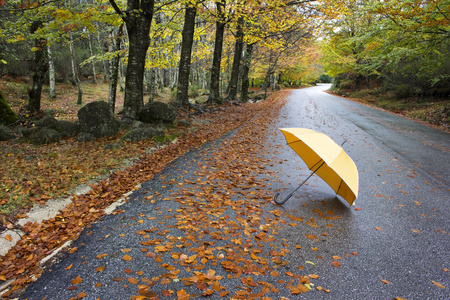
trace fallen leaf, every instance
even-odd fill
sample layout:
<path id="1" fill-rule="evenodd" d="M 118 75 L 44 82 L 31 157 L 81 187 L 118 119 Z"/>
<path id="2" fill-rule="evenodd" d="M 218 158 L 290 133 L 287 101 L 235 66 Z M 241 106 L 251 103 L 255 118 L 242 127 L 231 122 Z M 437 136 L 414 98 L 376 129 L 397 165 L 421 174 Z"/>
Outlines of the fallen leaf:
<path id="1" fill-rule="evenodd" d="M 319 278 L 319 275 L 315 274 L 310 274 L 309 277 L 313 279 L 315 279 Z"/>
<path id="2" fill-rule="evenodd" d="M 184 289 L 177 291 L 177 296 L 178 300 L 186 300 L 190 299 L 190 295 L 188 294 L 187 293 Z"/>
<path id="3" fill-rule="evenodd" d="M 96 272 L 100 272 L 104 271 L 106 266 L 100 266 L 96 268 Z"/>
<path id="4" fill-rule="evenodd" d="M 115 277 L 110 280 L 112 280 L 116 282 L 120 282 L 126 280 L 124 278 L 120 277 Z"/>
<path id="5" fill-rule="evenodd" d="M 80 293 L 79 293 L 77 297 L 81 299 L 87 296 L 87 294 L 83 292 L 82 292 Z"/>
<path id="6" fill-rule="evenodd" d="M 122 260 L 127 261 L 131 261 L 132 259 L 132 257 L 128 255 L 124 255 L 122 258 Z"/>
<path id="7" fill-rule="evenodd" d="M 79 276 L 76 277 L 76 278 L 72 280 L 72 284 L 76 285 L 82 282 L 83 281 L 81 277 Z"/>
<path id="8" fill-rule="evenodd" d="M 391 284 L 389 281 L 382 279 L 381 280 L 382 282 L 386 284 Z"/>
<path id="9" fill-rule="evenodd" d="M 12 241 L 12 237 L 8 234 L 4 237 L 7 241 L 11 242 Z"/>
<path id="10" fill-rule="evenodd" d="M 446 289 L 446 287 L 442 284 L 438 282 L 434 281 L 432 281 L 433 284 L 438 287 L 444 289 Z"/>
<path id="11" fill-rule="evenodd" d="M 334 261 L 333 260 L 332 265 L 336 267 L 340 267 L 340 263 L 338 261 Z"/>
<path id="12" fill-rule="evenodd" d="M 161 292 L 163 296 L 168 297 L 169 297 L 175 292 L 172 290 L 164 290 Z"/>
<path id="13" fill-rule="evenodd" d="M 64 269 L 67 270 L 68 270 L 72 268 L 73 266 L 73 264 L 71 264 Z"/>
<path id="14" fill-rule="evenodd" d="M 314 240 L 318 239 L 318 237 L 314 235 L 306 234 L 304 235 L 309 239 Z"/>
<path id="15" fill-rule="evenodd" d="M 129 279 L 128 277 L 128 282 L 131 284 L 138 284 L 139 282 L 139 280 L 135 278 L 131 277 Z"/>
<path id="16" fill-rule="evenodd" d="M 107 256 L 109 254 L 100 254 L 96 256 L 98 260 L 99 259 L 103 259 L 102 258 Z"/>

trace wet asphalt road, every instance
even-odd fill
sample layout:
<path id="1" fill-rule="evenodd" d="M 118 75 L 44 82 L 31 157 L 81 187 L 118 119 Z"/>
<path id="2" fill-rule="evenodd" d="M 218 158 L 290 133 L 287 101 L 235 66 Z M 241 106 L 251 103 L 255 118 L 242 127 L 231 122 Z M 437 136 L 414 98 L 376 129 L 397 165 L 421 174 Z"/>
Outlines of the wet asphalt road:
<path id="1" fill-rule="evenodd" d="M 252 277 L 256 285 L 233 276 L 211 257 L 202 272 L 213 269 L 216 276 L 224 276 L 219 280 L 222 290 L 231 292 L 223 298 L 230 298 L 237 290 L 252 289 L 255 293 L 265 285 L 272 290 L 264 296 L 274 299 L 362 299 L 450 299 L 450 215 L 449 210 L 450 188 L 449 134 L 422 125 L 386 112 L 324 93 L 327 85 L 293 91 L 288 101 L 267 130 L 266 140 L 261 142 L 261 158 L 268 164 L 264 174 L 257 174 L 258 179 L 265 178 L 265 190 L 271 193 L 281 190 L 281 197 L 294 189 L 310 172 L 286 143 L 278 127 L 305 127 L 327 134 L 339 144 L 346 140 L 344 148 L 357 165 L 360 178 L 359 195 L 354 208 L 335 196 L 332 190 L 316 175 L 282 207 L 273 206 L 266 200 L 254 206 L 246 203 L 249 216 L 253 207 L 261 220 L 277 220 L 273 227 L 277 232 L 274 240 L 263 240 L 257 243 L 260 248 L 283 252 L 282 259 L 286 264 L 276 264 L 274 270 L 280 273 L 279 277 L 258 272 L 249 273 L 242 277 Z M 107 216 L 85 230 L 75 244 L 78 250 L 65 256 L 27 289 L 21 299 L 69 299 L 86 294 L 85 299 L 130 299 L 140 287 L 158 282 L 151 290 L 161 299 L 177 299 L 176 293 L 182 289 L 191 294 L 200 294 L 194 285 L 188 287 L 181 278 L 191 276 L 193 271 L 189 266 L 175 264 L 169 252 L 157 252 L 152 254 L 162 255 L 161 261 L 144 255 L 142 248 L 156 249 L 154 244 L 142 245 L 142 234 L 147 234 L 148 241 L 172 239 L 180 243 L 171 251 L 191 255 L 198 252 L 187 251 L 204 241 L 212 248 L 215 258 L 228 251 L 230 240 L 249 228 L 247 222 L 236 227 L 236 232 L 230 229 L 230 239 L 219 239 L 209 231 L 197 232 L 197 239 L 185 240 L 186 232 L 177 227 L 177 220 L 173 216 L 178 209 L 186 209 L 181 202 L 174 201 L 176 191 L 182 191 L 177 184 L 184 181 L 183 189 L 190 185 L 194 197 L 209 196 L 226 197 L 232 189 L 219 184 L 208 187 L 201 183 L 208 176 L 206 171 L 210 168 L 220 171 L 208 158 L 225 146 L 238 133 L 230 132 L 221 139 L 189 153 L 176 161 L 153 180 L 142 184 L 142 189 L 133 193 L 129 202 L 119 208 L 121 213 Z M 319 277 L 311 279 L 311 292 L 293 295 L 286 285 L 289 279 L 280 275 L 287 273 L 306 275 L 314 274 Z M 219 213 L 212 207 L 206 207 L 210 214 L 238 220 L 243 216 L 227 206 Z M 170 276 L 170 267 L 165 262 L 180 270 L 180 274 Z M 208 299 L 221 299 L 217 289 Z M 240 200 L 239 193 L 232 194 L 231 200 Z M 125 255 L 132 257 L 131 261 L 123 260 Z M 79 275 L 81 282 L 72 282 Z M 234 240 L 234 246 L 239 246 L 240 241 Z M 217 220 L 210 216 L 211 225 Z M 275 212 L 277 208 L 283 215 Z"/>

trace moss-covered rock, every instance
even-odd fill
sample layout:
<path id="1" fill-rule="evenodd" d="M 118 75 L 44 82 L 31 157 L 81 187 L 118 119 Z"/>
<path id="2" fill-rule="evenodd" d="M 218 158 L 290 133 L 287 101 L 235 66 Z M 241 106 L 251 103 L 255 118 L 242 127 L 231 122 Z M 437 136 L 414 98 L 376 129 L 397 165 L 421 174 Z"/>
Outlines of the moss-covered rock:
<path id="1" fill-rule="evenodd" d="M 6 141 L 11 140 L 16 138 L 16 135 L 13 130 L 12 130 L 6 126 L 0 124 L 0 141 Z"/>
<path id="2" fill-rule="evenodd" d="M 40 129 L 34 134 L 30 137 L 30 141 L 34 144 L 40 145 L 43 144 L 47 144 L 54 143 L 60 140 L 62 136 L 59 132 L 53 129 L 47 128 L 43 128 L 41 129 Z"/>
<path id="3" fill-rule="evenodd" d="M 0 124 L 8 125 L 13 123 L 17 121 L 18 119 L 17 115 L 16 114 L 11 108 L 7 102 L 4 96 L 0 90 Z"/>
<path id="4" fill-rule="evenodd" d="M 121 140 L 130 141 L 138 141 L 151 139 L 154 137 L 160 137 L 164 136 L 164 132 L 163 131 L 152 128 L 136 128 L 127 132 L 122 136 Z"/>
<path id="5" fill-rule="evenodd" d="M 170 105 L 159 101 L 155 101 L 147 104 L 139 111 L 137 116 L 138 120 L 146 123 L 161 124 L 159 123 L 166 124 L 173 124 L 177 116 L 177 111 L 176 107 Z"/>

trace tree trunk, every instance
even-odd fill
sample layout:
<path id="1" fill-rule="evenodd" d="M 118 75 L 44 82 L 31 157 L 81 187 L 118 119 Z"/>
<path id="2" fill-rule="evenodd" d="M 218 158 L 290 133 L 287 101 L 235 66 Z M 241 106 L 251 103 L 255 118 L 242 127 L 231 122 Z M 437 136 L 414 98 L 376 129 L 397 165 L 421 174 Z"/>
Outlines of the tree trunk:
<path id="1" fill-rule="evenodd" d="M 248 78 L 248 76 L 250 68 L 252 56 L 253 48 L 254 43 L 250 44 L 247 44 L 245 56 L 244 61 L 242 77 L 241 99 L 241 102 L 247 102 L 248 100 L 249 76 Z"/>
<path id="2" fill-rule="evenodd" d="M 104 43 L 102 41 L 99 28 L 97 28 L 97 38 L 98 48 L 100 52 L 101 55 L 104 55 L 107 50 L 105 51 Z M 104 59 L 102 62 L 103 62 L 103 76 L 104 80 L 107 80 L 107 77 L 110 72 L 109 73 L 108 61 Z"/>
<path id="3" fill-rule="evenodd" d="M 208 103 L 222 103 L 222 99 L 220 93 L 220 81 L 221 61 L 223 49 L 223 44 L 225 27 L 224 16 L 224 11 L 226 3 L 226 0 L 216 2 L 217 11 L 217 15 L 218 21 L 216 21 L 216 28 L 214 49 L 212 66 L 211 68 L 211 72 L 210 93 L 208 99 Z"/>
<path id="4" fill-rule="evenodd" d="M 116 99 L 117 91 L 118 77 L 119 69 L 120 55 L 115 55 L 111 62 L 111 68 L 109 86 L 109 95 L 108 102 L 111 108 L 114 114 L 115 108 Z M 119 51 L 121 46 L 122 34 L 123 28 L 123 24 L 121 24 L 119 28 L 119 30 L 115 38 L 114 49 L 111 50 L 115 51 Z M 112 33 L 111 36 L 113 35 Z"/>
<path id="5" fill-rule="evenodd" d="M 139 111 L 143 105 L 144 97 L 144 82 L 145 60 L 147 56 L 147 51 L 150 44 L 150 27 L 153 15 L 153 9 L 154 1 L 144 0 L 140 5 L 143 12 L 139 14 L 134 14 L 130 13 L 126 18 L 126 22 L 129 42 L 128 61 L 127 69 L 125 77 L 125 97 L 123 105 L 123 117 L 128 118 L 135 119 Z M 131 3 L 136 1 L 127 1 Z M 132 9 L 139 9 L 136 7 Z"/>
<path id="6" fill-rule="evenodd" d="M 69 44 L 71 55 L 71 60 L 72 70 L 73 80 L 77 87 L 78 88 L 77 105 L 81 105 L 82 103 L 82 88 L 81 83 L 78 72 L 78 63 L 77 65 L 76 60 L 73 42 L 73 35 L 71 31 L 70 33 L 70 44 Z"/>
<path id="7" fill-rule="evenodd" d="M 49 44 L 47 47 L 48 56 L 49 74 L 49 95 L 50 99 L 55 99 L 56 97 L 56 90 L 55 88 L 56 84 L 55 73 L 55 69 L 54 60 L 53 60 L 51 47 Z"/>
<path id="8" fill-rule="evenodd" d="M 233 63 L 230 80 L 228 88 L 228 94 L 227 99 L 228 101 L 237 100 L 237 91 L 238 87 L 240 66 L 242 57 L 243 45 L 243 36 L 244 38 L 243 28 L 244 20 L 242 16 L 238 20 L 236 36 L 235 48 L 234 53 Z"/>
<path id="9" fill-rule="evenodd" d="M 126 73 L 125 92 L 123 112 L 123 118 L 128 118 L 135 119 L 143 104 L 144 73 L 145 69 L 146 54 L 150 43 L 149 33 L 154 11 L 154 0 L 127 0 L 127 12 L 125 15 L 117 5 L 114 0 L 109 1 L 117 13 L 121 15 L 126 24 L 129 42 L 128 63 Z"/>
<path id="10" fill-rule="evenodd" d="M 46 45 L 46 39 L 42 38 L 35 39 L 35 46 L 36 48 L 34 61 L 32 81 L 32 87 L 29 92 L 29 96 L 28 109 L 32 112 L 38 112 L 40 109 L 43 80 L 48 68 L 48 61 Z M 34 21 L 31 26 L 31 34 L 35 33 L 41 25 L 41 21 Z"/>
<path id="11" fill-rule="evenodd" d="M 187 106 L 189 103 L 188 97 L 189 83 L 190 71 L 192 48 L 194 36 L 195 28 L 195 22 L 196 14 L 197 10 L 195 6 L 186 6 L 185 16 L 185 20 L 183 28 L 182 37 L 182 41 L 180 58 L 179 69 L 178 82 L 176 102 L 175 105 L 180 106 Z"/>
<path id="12" fill-rule="evenodd" d="M 94 54 L 92 44 L 92 34 L 90 33 L 88 37 L 88 43 L 90 55 L 91 57 L 95 55 Z M 93 79 L 93 83 L 96 84 L 97 84 L 97 77 L 96 72 L 95 61 L 93 58 L 92 63 Z"/>

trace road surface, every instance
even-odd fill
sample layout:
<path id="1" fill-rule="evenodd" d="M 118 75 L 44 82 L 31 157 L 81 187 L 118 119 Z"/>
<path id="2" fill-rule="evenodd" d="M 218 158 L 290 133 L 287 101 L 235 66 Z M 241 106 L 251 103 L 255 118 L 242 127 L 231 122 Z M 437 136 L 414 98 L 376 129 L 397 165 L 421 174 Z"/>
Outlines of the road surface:
<path id="1" fill-rule="evenodd" d="M 266 136 L 246 151 L 255 156 L 230 157 L 236 152 L 226 152 L 229 148 L 238 149 L 239 131 L 231 132 L 220 139 L 180 158 L 153 180 L 145 183 L 117 213 L 105 217 L 85 230 L 75 243 L 76 251 L 66 255 L 29 287 L 21 299 L 70 299 L 74 297 L 94 299 L 149 299 L 156 296 L 162 299 L 176 299 L 201 298 L 204 292 L 211 299 L 227 298 L 246 299 L 265 296 L 269 299 L 343 299 L 450 299 L 450 227 L 449 198 L 450 142 L 448 134 L 383 111 L 366 106 L 326 93 L 327 85 L 293 91 L 280 112 L 264 130 Z M 359 195 L 353 208 L 335 194 L 320 178 L 314 176 L 282 207 L 271 205 L 267 195 L 280 191 L 282 196 L 287 194 L 309 175 L 306 166 L 286 144 L 278 127 L 305 127 L 327 134 L 339 144 L 346 140 L 344 147 L 359 169 Z M 254 168 L 252 160 L 261 162 L 265 169 Z M 305 285 L 309 291 L 298 293 Z"/>

